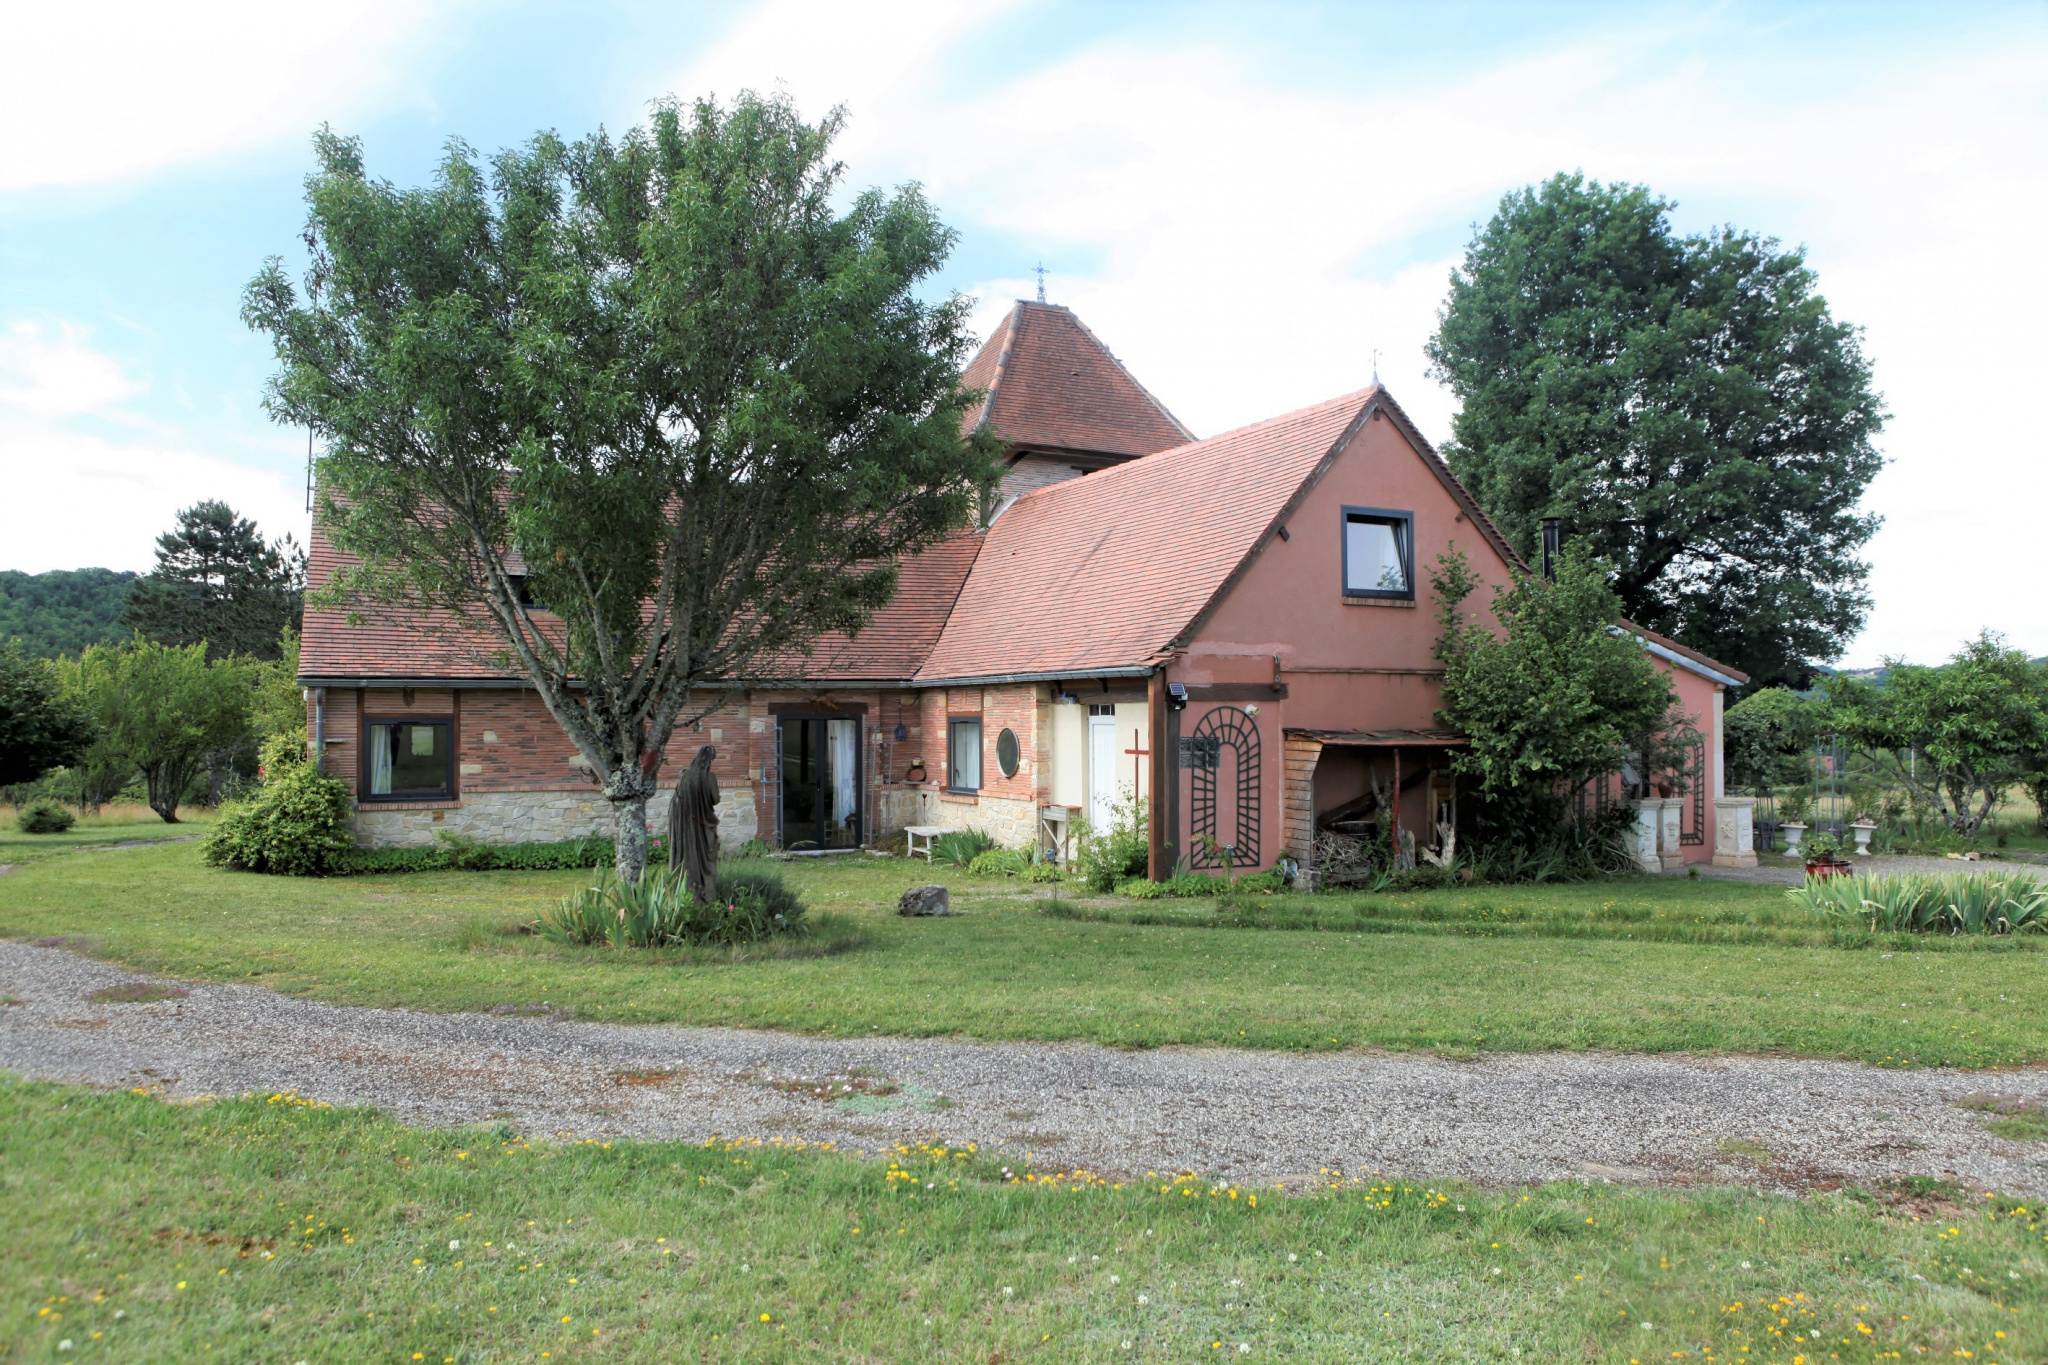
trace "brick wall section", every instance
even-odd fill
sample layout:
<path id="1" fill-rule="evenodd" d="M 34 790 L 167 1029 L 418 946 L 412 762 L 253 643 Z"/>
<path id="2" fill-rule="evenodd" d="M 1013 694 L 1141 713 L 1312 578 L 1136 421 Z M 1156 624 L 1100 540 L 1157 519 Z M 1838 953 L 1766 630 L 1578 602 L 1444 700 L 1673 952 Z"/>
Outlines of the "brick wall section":
<path id="1" fill-rule="evenodd" d="M 1049 695 L 1042 686 L 1008 685 L 913 691 L 762 692 L 748 695 L 677 731 L 668 747 L 650 817 L 665 816 L 666 797 L 703 743 L 718 747 L 714 771 L 723 789 L 752 803 L 751 830 L 772 841 L 776 834 L 781 779 L 775 768 L 778 705 L 825 701 L 841 706 L 864 704 L 862 805 L 870 841 L 888 840 L 911 822 L 984 829 L 1008 846 L 1028 848 L 1036 841 L 1036 809 L 1046 798 L 1051 746 Z M 432 836 L 411 827 L 472 804 L 486 831 L 516 827 L 504 798 L 530 795 L 535 811 L 553 810 L 567 800 L 579 811 L 601 798 L 581 756 L 533 691 L 525 688 L 416 689 L 409 706 L 400 690 L 330 690 L 326 706 L 327 770 L 359 790 L 361 778 L 360 718 L 455 717 L 457 777 L 455 802 L 364 803 L 361 834 L 379 843 L 419 841 Z M 982 789 L 972 798 L 945 793 L 947 718 L 974 714 L 982 718 Z M 1020 749 L 1017 773 L 1004 777 L 996 756 L 998 737 L 1005 727 L 1015 732 Z M 909 784 L 904 776 L 921 757 L 927 780 Z M 893 733 L 900 720 L 908 734 L 899 742 Z"/>

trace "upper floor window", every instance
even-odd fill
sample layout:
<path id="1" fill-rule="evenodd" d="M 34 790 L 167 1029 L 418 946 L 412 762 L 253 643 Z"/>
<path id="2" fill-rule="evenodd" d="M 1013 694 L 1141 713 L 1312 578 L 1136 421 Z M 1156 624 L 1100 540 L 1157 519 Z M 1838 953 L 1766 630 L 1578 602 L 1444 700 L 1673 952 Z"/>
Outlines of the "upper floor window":
<path id="1" fill-rule="evenodd" d="M 977 793 L 981 785 L 982 767 L 982 721 L 978 718 L 951 718 L 948 724 L 948 754 L 947 787 L 954 792 Z"/>
<path id="2" fill-rule="evenodd" d="M 1346 506 L 1343 515 L 1343 589 L 1345 596 L 1408 599 L 1414 598 L 1413 575 L 1412 512 Z"/>

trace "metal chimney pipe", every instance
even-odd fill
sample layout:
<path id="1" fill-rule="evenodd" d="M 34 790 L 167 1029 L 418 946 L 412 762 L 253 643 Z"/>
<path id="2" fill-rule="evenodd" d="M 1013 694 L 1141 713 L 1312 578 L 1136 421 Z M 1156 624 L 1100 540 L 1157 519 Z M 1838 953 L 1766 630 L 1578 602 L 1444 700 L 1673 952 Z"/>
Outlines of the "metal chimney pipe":
<path id="1" fill-rule="evenodd" d="M 1543 578 L 1547 581 L 1554 581 L 1556 561 L 1560 550 L 1560 522 L 1558 518 L 1550 517 L 1542 519 L 1542 554 L 1541 565 Z"/>

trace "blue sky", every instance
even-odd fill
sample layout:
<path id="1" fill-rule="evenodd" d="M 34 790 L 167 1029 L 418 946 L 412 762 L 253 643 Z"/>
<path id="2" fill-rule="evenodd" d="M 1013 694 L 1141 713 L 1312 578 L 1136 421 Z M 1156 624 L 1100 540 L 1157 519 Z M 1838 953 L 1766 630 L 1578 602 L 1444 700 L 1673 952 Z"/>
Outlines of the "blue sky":
<path id="1" fill-rule="evenodd" d="M 1887 524 L 1871 547 L 1877 608 L 1847 660 L 1938 659 L 1983 625 L 2048 654 L 2048 600 L 2038 570 L 2048 479 L 2034 396 L 2047 363 L 2048 264 L 2037 244 L 2048 210 L 2048 7 L 1843 5 L 869 4 L 642 5 L 390 4 L 342 0 L 296 15 L 279 6 L 50 6 L 12 25 L 0 66 L 0 406 L 0 568 L 149 567 L 151 538 L 182 504 L 224 496 L 274 533 L 303 531 L 304 434 L 272 427 L 258 406 L 271 357 L 238 320 L 240 289 L 268 254 L 296 260 L 309 132 L 322 121 L 363 136 L 373 172 L 406 184 L 427 176 L 450 135 L 488 152 L 547 126 L 571 135 L 636 122 L 653 96 L 782 87 L 810 114 L 844 103 L 849 185 L 923 181 L 962 239 L 943 285 L 975 296 L 984 329 L 1046 262 L 1051 299 L 1072 305 L 1186 423 L 1205 435 L 1358 387 L 1373 365 L 1433 438 L 1446 436 L 1454 404 L 1427 376 L 1421 350 L 1462 245 L 1504 192 L 1562 169 L 1646 183 L 1676 201 L 1684 229 L 1731 222 L 1805 245 L 1836 313 L 1863 326 L 1894 418 L 1881 443 L 1892 462 L 1868 498 Z"/>

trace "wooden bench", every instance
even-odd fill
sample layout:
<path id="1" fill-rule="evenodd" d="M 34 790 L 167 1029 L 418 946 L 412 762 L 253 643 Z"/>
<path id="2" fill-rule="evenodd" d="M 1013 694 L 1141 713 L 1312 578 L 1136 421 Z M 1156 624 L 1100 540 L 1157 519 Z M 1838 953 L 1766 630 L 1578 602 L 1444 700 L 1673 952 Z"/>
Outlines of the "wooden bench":
<path id="1" fill-rule="evenodd" d="M 905 830 L 907 841 L 907 856 L 916 857 L 920 852 L 931 862 L 931 842 L 934 837 L 949 832 L 949 827 L 926 825 L 907 826 Z M 921 849 L 919 843 L 921 838 L 923 842 Z"/>

